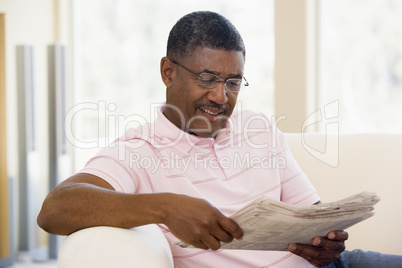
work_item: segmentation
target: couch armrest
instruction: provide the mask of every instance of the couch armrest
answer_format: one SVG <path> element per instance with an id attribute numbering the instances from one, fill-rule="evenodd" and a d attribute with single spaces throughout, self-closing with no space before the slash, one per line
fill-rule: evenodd
<path id="1" fill-rule="evenodd" d="M 58 263 L 58 268 L 89 268 L 94 267 L 98 268 L 121 267 L 173 267 L 173 259 L 170 247 L 165 237 L 157 225 L 152 224 L 130 229 L 126 229 L 102 226 L 89 228 L 78 231 L 66 237 L 60 249 Z"/>

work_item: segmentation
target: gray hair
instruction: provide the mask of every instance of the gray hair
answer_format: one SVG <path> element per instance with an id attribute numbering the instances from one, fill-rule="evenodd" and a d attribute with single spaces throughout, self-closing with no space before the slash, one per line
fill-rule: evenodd
<path id="1" fill-rule="evenodd" d="M 198 11 L 186 15 L 179 20 L 173 27 L 169 35 L 167 47 L 167 57 L 171 59 L 180 59 L 191 56 L 192 52 L 198 47 L 206 47 L 214 49 L 223 49 L 229 51 L 233 50 L 241 52 L 245 58 L 245 47 L 242 38 L 240 34 L 231 22 L 221 15 L 217 13 L 208 11 Z"/>

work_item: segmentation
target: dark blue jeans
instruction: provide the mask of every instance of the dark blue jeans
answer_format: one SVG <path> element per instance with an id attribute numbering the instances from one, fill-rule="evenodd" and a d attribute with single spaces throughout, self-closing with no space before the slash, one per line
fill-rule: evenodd
<path id="1" fill-rule="evenodd" d="M 384 254 L 376 252 L 368 251 L 356 250 L 351 251 L 346 251 L 342 252 L 339 259 L 324 267 L 327 268 L 402 268 L 402 256 L 396 255 Z"/>

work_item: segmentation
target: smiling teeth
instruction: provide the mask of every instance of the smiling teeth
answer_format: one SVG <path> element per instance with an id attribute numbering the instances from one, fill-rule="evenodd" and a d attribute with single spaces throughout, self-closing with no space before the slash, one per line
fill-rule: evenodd
<path id="1" fill-rule="evenodd" d="M 215 115 L 213 116 L 218 115 L 218 113 L 214 113 L 208 110 L 201 108 L 200 108 L 202 111 L 211 115 Z"/>

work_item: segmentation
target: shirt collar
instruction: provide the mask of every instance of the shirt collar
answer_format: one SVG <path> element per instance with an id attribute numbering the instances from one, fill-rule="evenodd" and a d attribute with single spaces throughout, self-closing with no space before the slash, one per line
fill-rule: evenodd
<path id="1" fill-rule="evenodd" d="M 150 123 L 151 135 L 154 139 L 155 145 L 164 146 L 179 146 L 188 153 L 193 147 L 205 147 L 206 144 L 215 144 L 216 142 L 220 142 L 231 137 L 230 133 L 231 133 L 233 129 L 233 125 L 230 119 L 228 120 L 215 138 L 205 138 L 190 134 L 182 130 L 168 120 L 162 112 L 165 105 L 166 104 L 162 104 L 156 108 L 156 119 Z"/>

